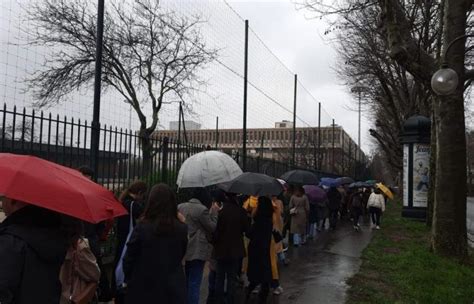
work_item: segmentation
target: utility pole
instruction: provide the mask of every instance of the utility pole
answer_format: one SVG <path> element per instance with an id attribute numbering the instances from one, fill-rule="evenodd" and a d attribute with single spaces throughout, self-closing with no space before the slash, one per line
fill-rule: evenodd
<path id="1" fill-rule="evenodd" d="M 334 174 L 335 172 L 335 119 L 332 119 L 332 170 Z"/>
<path id="2" fill-rule="evenodd" d="M 102 54 L 103 36 L 104 10 L 104 0 L 98 0 L 97 25 L 96 51 L 95 54 L 95 75 L 94 88 L 93 111 L 93 115 L 91 135 L 91 168 L 94 173 L 94 180 L 97 181 L 98 175 L 99 146 L 100 136 L 100 105 L 101 83 Z"/>
<path id="3" fill-rule="evenodd" d="M 247 141 L 247 96 L 248 74 L 248 32 L 249 24 L 248 20 L 245 20 L 245 38 L 244 61 L 244 93 L 243 108 L 244 106 L 243 113 L 243 144 L 242 157 L 243 161 L 242 165 L 242 169 L 245 173 L 246 169 L 247 153 L 246 147 Z"/>
<path id="4" fill-rule="evenodd" d="M 294 99 L 293 118 L 293 132 L 292 155 L 292 166 L 295 167 L 296 165 L 296 116 L 297 96 L 297 76 L 295 73 L 294 78 Z"/>
<path id="5" fill-rule="evenodd" d="M 318 106 L 318 170 L 321 170 L 321 165 L 322 167 L 321 161 L 322 163 L 321 154 L 321 104 L 319 101 Z"/>
<path id="6" fill-rule="evenodd" d="M 219 140 L 219 118 L 217 115 L 216 120 L 216 136 L 215 149 L 218 150 Z"/>

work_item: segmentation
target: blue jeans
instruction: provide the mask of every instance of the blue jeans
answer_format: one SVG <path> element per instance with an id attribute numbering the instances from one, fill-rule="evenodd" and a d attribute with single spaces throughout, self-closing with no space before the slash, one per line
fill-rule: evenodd
<path id="1" fill-rule="evenodd" d="M 306 242 L 306 235 L 302 234 L 294 234 L 293 237 L 293 241 L 294 245 L 298 246 Z"/>
<path id="2" fill-rule="evenodd" d="M 193 260 L 191 261 L 186 261 L 185 266 L 186 277 L 187 283 L 187 294 L 188 304 L 199 304 L 200 293 L 200 289 L 203 273 L 205 262 L 204 260 Z"/>

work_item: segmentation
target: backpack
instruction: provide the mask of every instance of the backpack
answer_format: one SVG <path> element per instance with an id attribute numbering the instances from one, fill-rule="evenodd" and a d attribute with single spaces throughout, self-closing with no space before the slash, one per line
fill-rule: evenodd
<path id="1" fill-rule="evenodd" d="M 63 264 L 60 270 L 60 280 L 62 285 L 61 298 L 60 303 L 63 304 L 69 303 L 74 304 L 87 304 L 94 298 L 100 277 L 100 271 L 96 259 L 89 246 L 87 239 L 79 238 L 76 244 L 69 247 Z"/>

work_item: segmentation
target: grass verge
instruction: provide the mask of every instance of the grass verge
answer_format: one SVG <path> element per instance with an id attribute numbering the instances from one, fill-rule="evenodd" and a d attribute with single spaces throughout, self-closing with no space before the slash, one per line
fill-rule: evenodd
<path id="1" fill-rule="evenodd" d="M 390 204 L 383 218 L 382 230 L 378 231 L 362 255 L 362 264 L 359 272 L 347 282 L 350 286 L 348 300 L 348 304 L 363 303 L 465 303 L 474 304 L 474 265 L 472 257 L 468 263 L 462 264 L 453 260 L 433 254 L 429 247 L 429 228 L 423 223 L 401 218 L 401 207 L 399 203 Z"/>

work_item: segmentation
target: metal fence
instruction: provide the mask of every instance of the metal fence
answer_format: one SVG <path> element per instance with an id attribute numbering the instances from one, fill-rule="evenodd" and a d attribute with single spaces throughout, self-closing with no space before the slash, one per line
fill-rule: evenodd
<path id="1" fill-rule="evenodd" d="M 144 139 L 139 133 L 110 126 L 103 125 L 100 129 L 99 165 L 97 174 L 98 182 L 116 193 L 120 191 L 134 180 L 143 179 L 151 185 L 162 181 L 175 188 L 177 175 L 182 164 L 187 157 L 210 148 L 181 141 L 171 138 L 150 138 L 151 153 L 148 158 L 144 157 L 143 143 Z M 92 127 L 88 121 L 83 121 L 42 112 L 28 111 L 24 108 L 20 111 L 15 107 L 9 109 L 5 103 L 0 112 L 0 152 L 9 153 L 34 155 L 69 167 L 76 168 L 90 164 L 90 139 Z M 255 158 L 248 156 L 246 163 L 247 171 L 263 173 L 276 177 L 294 168 L 289 162 L 281 162 L 273 159 Z M 320 177 L 325 176 L 332 177 L 338 175 L 315 171 Z M 237 157 L 236 161 L 243 167 L 243 157 Z"/>

